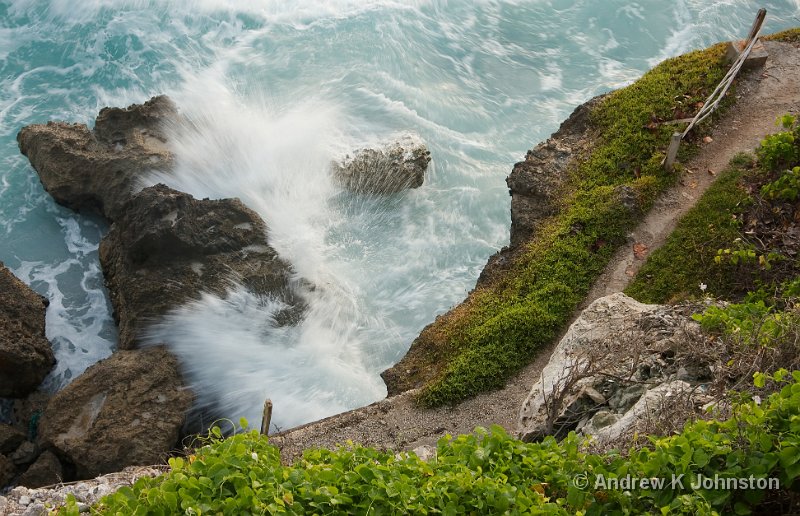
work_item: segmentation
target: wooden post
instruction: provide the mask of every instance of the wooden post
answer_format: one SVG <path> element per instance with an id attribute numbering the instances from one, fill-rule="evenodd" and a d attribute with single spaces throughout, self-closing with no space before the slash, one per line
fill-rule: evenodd
<path id="1" fill-rule="evenodd" d="M 271 399 L 267 398 L 265 401 L 263 409 L 261 428 L 261 435 L 268 435 L 270 425 L 273 406 Z"/>
<path id="2" fill-rule="evenodd" d="M 671 138 L 664 165 L 665 170 L 672 171 L 676 160 L 682 137 L 682 133 L 675 132 Z"/>
<path id="3" fill-rule="evenodd" d="M 758 11 L 756 18 L 750 31 L 747 39 L 745 43 L 745 47 L 756 37 L 760 30 L 762 26 L 765 19 L 767 13 L 766 9 L 762 8 Z"/>

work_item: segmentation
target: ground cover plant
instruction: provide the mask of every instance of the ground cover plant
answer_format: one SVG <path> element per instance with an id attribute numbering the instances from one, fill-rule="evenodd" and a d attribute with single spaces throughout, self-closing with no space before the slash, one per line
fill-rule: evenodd
<path id="1" fill-rule="evenodd" d="M 780 370 L 771 375 L 761 374 L 755 377 L 764 399 L 743 395 L 736 401 L 729 420 L 691 421 L 679 435 L 650 439 L 650 445 L 624 453 L 586 454 L 583 439 L 572 433 L 560 443 L 550 436 L 540 443 L 522 443 L 498 427 L 476 430 L 473 434 L 439 440 L 437 457 L 426 463 L 412 453 L 396 454 L 350 444 L 336 450 L 311 450 L 292 465 L 281 465 L 278 449 L 269 444 L 268 438 L 252 430 L 221 440 L 220 433 L 212 434 L 207 444 L 186 457 L 170 458 L 170 472 L 155 478 L 145 478 L 108 496 L 90 510 L 96 514 L 143 515 L 196 514 L 593 514 L 746 514 L 763 509 L 782 511 L 796 506 L 800 456 L 800 371 Z M 715 489 L 701 483 L 703 479 L 736 479 L 737 489 Z M 647 488 L 625 488 L 623 479 L 650 479 Z M 71 499 L 59 514 L 78 515 L 79 507 Z M 770 489 L 758 488 L 769 480 Z"/>
<path id="2" fill-rule="evenodd" d="M 723 46 L 719 45 L 706 50 L 694 52 L 663 62 L 630 86 L 612 93 L 592 112 L 590 130 L 595 139 L 593 149 L 585 160 L 575 163 L 557 215 L 546 221 L 502 277 L 473 291 L 464 303 L 436 321 L 414 344 L 420 351 L 409 354 L 409 371 L 435 372 L 418 397 L 419 401 L 429 406 L 453 403 L 486 390 L 501 387 L 507 378 L 530 360 L 531 356 L 554 340 L 635 222 L 640 212 L 648 209 L 656 195 L 675 180 L 676 174 L 663 172 L 661 161 L 675 126 L 652 122 L 680 118 L 698 107 L 724 75 Z M 637 205 L 634 211 L 621 200 L 624 196 L 633 197 Z"/>
<path id="3" fill-rule="evenodd" d="M 700 298 L 708 294 L 730 301 L 741 301 L 746 297 L 775 298 L 787 282 L 792 282 L 800 270 L 800 207 L 798 203 L 800 167 L 800 125 L 795 117 L 787 115 L 778 120 L 781 130 L 765 138 L 754 156 L 740 155 L 710 188 L 700 201 L 680 222 L 663 247 L 652 253 L 626 292 L 642 302 L 660 303 L 684 299 Z"/>

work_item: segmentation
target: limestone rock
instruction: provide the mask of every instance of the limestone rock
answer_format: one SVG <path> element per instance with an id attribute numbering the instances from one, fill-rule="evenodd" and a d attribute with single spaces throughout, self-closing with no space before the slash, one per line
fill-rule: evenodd
<path id="1" fill-rule="evenodd" d="M 522 440 L 534 441 L 549 435 L 564 436 L 573 429 L 610 441 L 619 436 L 645 413 L 655 421 L 659 416 L 659 405 L 653 402 L 657 399 L 687 394 L 689 389 L 701 385 L 710 377 L 707 364 L 691 353 L 700 348 L 703 340 L 698 324 L 676 307 L 642 304 L 619 292 L 597 300 L 584 310 L 559 343 L 521 408 L 518 425 Z M 686 381 L 677 379 L 680 369 Z"/>
<path id="2" fill-rule="evenodd" d="M 175 358 L 162 347 L 119 352 L 94 365 L 51 399 L 42 417 L 40 425 L 40 440 L 44 447 L 54 449 L 58 455 L 73 463 L 78 478 L 90 478 L 101 474 L 120 470 L 126 466 L 160 463 L 177 444 L 180 430 L 192 400 L 191 394 L 181 386 L 181 379 Z"/>
<path id="3" fill-rule="evenodd" d="M 30 288 L 17 278 L 0 262 L 0 397 L 22 397 L 36 389 L 52 367 L 55 361 L 51 346 L 45 335 L 45 311 L 48 301 L 34 292 Z"/>
<path id="4" fill-rule="evenodd" d="M 62 465 L 53 452 L 45 451 L 38 458 L 19 478 L 17 484 L 30 488 L 36 488 L 56 484 L 62 481 L 64 476 Z"/>
<path id="5" fill-rule="evenodd" d="M 334 178 L 349 190 L 360 193 L 377 194 L 389 194 L 420 187 L 424 181 L 424 175 L 430 161 L 430 153 L 425 145 L 418 137 L 406 135 L 380 148 L 374 149 L 359 149 L 352 157 L 348 156 L 340 162 L 332 163 L 331 168 Z"/>
<path id="6" fill-rule="evenodd" d="M 111 220 L 116 219 L 122 207 L 134 193 L 140 176 L 152 170 L 168 170 L 172 165 L 172 156 L 165 143 L 164 126 L 175 122 L 178 116 L 175 106 L 168 97 L 160 96 L 140 105 L 133 105 L 127 108 L 105 108 L 99 112 L 93 131 L 83 124 L 71 124 L 63 122 L 51 122 L 24 127 L 17 136 L 20 151 L 26 155 L 37 172 L 44 187 L 58 203 L 78 211 L 95 210 Z"/>

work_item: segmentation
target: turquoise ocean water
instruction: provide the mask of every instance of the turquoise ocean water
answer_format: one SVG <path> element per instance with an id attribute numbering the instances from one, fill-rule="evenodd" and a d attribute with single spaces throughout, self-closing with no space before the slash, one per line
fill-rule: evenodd
<path id="1" fill-rule="evenodd" d="M 769 10 L 766 32 L 800 25 L 800 0 L 754 2 L 747 0 L 583 0 L 479 1 L 305 0 L 291 1 L 177 0 L 0 0 L 0 259 L 33 288 L 50 299 L 46 327 L 59 361 L 46 386 L 56 390 L 114 349 L 115 333 L 96 252 L 106 227 L 101 219 L 76 215 L 52 202 L 16 145 L 15 135 L 23 125 L 57 119 L 89 123 L 102 106 L 124 106 L 166 92 L 200 128 L 194 133 L 176 134 L 172 142 L 179 164 L 173 175 L 153 178 L 202 197 L 239 196 L 267 220 L 273 245 L 303 276 L 319 286 L 305 321 L 299 327 L 279 330 L 269 326 L 271 304 L 237 288 L 224 300 L 209 295 L 154 324 L 147 339 L 170 344 L 202 402 L 225 416 L 259 421 L 264 397 L 273 398 L 277 426 L 285 428 L 375 401 L 386 394 L 378 373 L 398 360 L 422 327 L 465 297 L 488 257 L 508 242 L 509 200 L 504 178 L 530 147 L 548 136 L 576 105 L 597 94 L 630 82 L 664 58 L 746 34 L 758 6 Z M 330 184 L 326 170 L 331 158 L 403 132 L 417 133 L 428 143 L 434 160 L 424 187 L 387 200 L 356 198 Z"/>

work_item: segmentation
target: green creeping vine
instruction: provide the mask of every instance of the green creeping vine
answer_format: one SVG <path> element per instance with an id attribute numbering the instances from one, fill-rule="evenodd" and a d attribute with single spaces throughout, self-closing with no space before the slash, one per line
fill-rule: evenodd
<path id="1" fill-rule="evenodd" d="M 734 404 L 733 416 L 727 421 L 698 421 L 687 424 L 680 435 L 651 439 L 651 446 L 627 453 L 585 454 L 582 439 L 573 433 L 560 443 L 550 436 L 540 443 L 523 443 L 496 426 L 488 430 L 477 428 L 473 434 L 439 440 L 437 457 L 426 463 L 412 453 L 395 454 L 349 444 L 336 450 L 311 450 L 292 465 L 281 465 L 278 449 L 253 430 L 222 440 L 214 439 L 187 458 L 171 458 L 169 472 L 157 478 L 145 478 L 102 499 L 90 512 L 109 515 L 308 514 L 568 514 L 591 515 L 624 514 L 748 514 L 762 504 L 783 502 L 798 485 L 800 458 L 800 372 L 777 371 L 774 375 L 757 374 L 755 380 L 759 387 L 769 383 L 781 389 L 760 402 L 744 398 Z M 716 489 L 700 483 L 701 479 L 718 479 L 734 483 L 737 489 Z M 625 479 L 649 479 L 647 488 L 625 489 Z M 72 498 L 58 513 L 78 516 L 79 508 Z M 759 480 L 770 485 L 771 491 L 756 488 Z M 664 479 L 662 487 L 651 479 Z"/>

